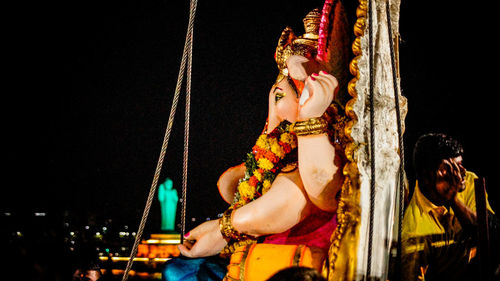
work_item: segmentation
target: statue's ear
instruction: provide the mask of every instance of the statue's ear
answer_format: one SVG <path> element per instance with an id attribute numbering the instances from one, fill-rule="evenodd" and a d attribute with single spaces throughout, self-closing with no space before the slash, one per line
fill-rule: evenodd
<path id="1" fill-rule="evenodd" d="M 334 76 L 338 82 L 338 92 L 335 99 L 341 104 L 345 104 L 351 97 L 347 91 L 347 85 L 351 78 L 349 71 L 349 63 L 352 50 L 351 45 L 350 36 L 352 29 L 348 23 L 347 15 L 343 5 L 343 1 L 325 1 L 322 14 L 322 21 L 319 32 L 317 60 L 327 67 L 325 71 Z"/>
<path id="2" fill-rule="evenodd" d="M 319 71 L 324 70 L 326 71 L 326 68 L 322 66 L 319 62 L 313 59 L 309 59 L 303 56 L 297 55 L 293 55 L 288 58 L 286 62 L 289 74 L 291 78 L 301 81 L 305 81 L 307 77 L 314 73 L 319 73 Z"/>

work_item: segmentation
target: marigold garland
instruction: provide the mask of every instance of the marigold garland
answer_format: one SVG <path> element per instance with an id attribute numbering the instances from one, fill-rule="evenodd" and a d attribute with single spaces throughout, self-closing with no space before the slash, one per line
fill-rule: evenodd
<path id="1" fill-rule="evenodd" d="M 290 132 L 290 122 L 284 121 L 277 126 L 271 133 L 260 135 L 252 149 L 252 152 L 248 153 L 245 162 L 246 170 L 244 178 L 240 180 L 233 203 L 234 208 L 240 207 L 258 198 L 269 190 L 275 178 L 282 168 L 288 164 L 297 161 L 296 149 L 297 145 L 296 137 L 294 133 Z"/>
<path id="2" fill-rule="evenodd" d="M 291 124 L 285 120 L 269 134 L 262 134 L 257 140 L 252 152 L 248 153 L 245 162 L 246 170 L 244 178 L 240 180 L 237 188 L 232 206 L 230 208 L 231 212 L 236 209 L 258 198 L 269 191 L 275 178 L 281 171 L 286 172 L 292 171 L 297 166 L 297 139 L 296 134 L 290 131 Z M 339 110 L 344 110 L 336 104 L 332 104 L 323 116 L 327 121 L 329 125 L 326 131 L 329 135 L 330 141 L 344 161 L 346 156 L 342 153 L 348 140 L 347 140 L 343 133 L 346 122 L 345 114 L 339 114 Z M 229 257 L 239 246 L 257 243 L 257 238 L 249 236 L 247 237 L 229 237 L 228 245 L 221 251 L 220 256 L 225 257 Z"/>
<path id="3" fill-rule="evenodd" d="M 289 164 L 293 164 L 297 162 L 297 140 L 295 134 L 290 131 L 291 124 L 287 121 L 283 121 L 270 133 L 260 135 L 250 153 L 247 153 L 245 163 L 246 168 L 245 175 L 240 181 L 237 188 L 232 206 L 227 210 L 234 210 L 258 198 L 270 190 L 274 180 L 281 170 Z M 221 251 L 220 256 L 225 257 L 230 256 L 238 246 L 252 244 L 257 242 L 256 237 L 236 237 L 241 234 L 234 231 L 230 233 L 224 223 L 222 223 L 221 232 L 229 240 L 227 246 Z"/>

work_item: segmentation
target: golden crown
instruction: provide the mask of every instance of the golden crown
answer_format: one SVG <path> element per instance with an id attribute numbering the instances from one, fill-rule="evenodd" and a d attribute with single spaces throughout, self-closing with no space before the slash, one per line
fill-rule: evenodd
<path id="1" fill-rule="evenodd" d="M 300 55 L 309 58 L 314 58 L 317 53 L 320 23 L 321 21 L 321 13 L 319 9 L 314 9 L 306 15 L 306 16 L 303 20 L 305 33 L 301 36 L 297 37 L 291 27 L 286 27 L 283 31 L 278 42 L 278 45 L 276 49 L 275 58 L 279 71 L 276 83 L 280 82 L 284 77 L 288 76 L 288 71 L 286 62 L 289 57 L 293 55 Z"/>

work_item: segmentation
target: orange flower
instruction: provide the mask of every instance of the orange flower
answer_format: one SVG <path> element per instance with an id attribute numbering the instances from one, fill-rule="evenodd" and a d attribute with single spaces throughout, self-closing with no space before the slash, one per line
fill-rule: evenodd
<path id="1" fill-rule="evenodd" d="M 257 186 L 257 185 L 259 181 L 256 176 L 251 176 L 248 181 L 248 183 L 249 185 L 254 187 Z"/>
<path id="2" fill-rule="evenodd" d="M 255 156 L 256 161 L 257 160 L 261 158 L 265 157 L 266 150 L 263 149 L 257 146 L 254 146 L 253 152 Z"/>
<path id="3" fill-rule="evenodd" d="M 273 163 L 277 163 L 279 160 L 279 158 L 271 151 L 266 151 L 264 155 L 266 159 L 267 159 Z"/>

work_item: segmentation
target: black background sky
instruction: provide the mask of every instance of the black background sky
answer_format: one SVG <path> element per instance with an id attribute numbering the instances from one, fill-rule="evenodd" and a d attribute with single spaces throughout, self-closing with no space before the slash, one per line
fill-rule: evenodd
<path id="1" fill-rule="evenodd" d="M 51 6 L 27 5 L 12 14 L 6 33 L 8 51 L 5 58 L 7 68 L 4 113 L 5 167 L 3 171 L 5 192 L 1 204 L 2 211 L 27 213 L 35 211 L 58 212 L 69 210 L 83 217 L 92 214 L 138 224 L 152 181 L 172 101 L 188 22 L 189 1 L 131 1 L 73 1 Z M 240 163 L 262 129 L 266 118 L 267 94 L 277 74 L 273 55 L 279 35 L 287 24 L 301 34 L 303 17 L 311 9 L 322 5 L 321 1 L 221 1 L 199 1 L 195 22 L 191 112 L 190 153 L 188 191 L 188 218 L 214 217 L 226 207 L 215 186 L 219 175 L 230 166 Z M 498 54 L 491 40 L 498 34 L 488 8 L 450 1 L 416 1 L 402 0 L 400 23 L 400 61 L 402 94 L 408 98 L 405 139 L 408 177 L 413 181 L 411 151 L 417 137 L 426 132 L 444 132 L 453 135 L 465 145 L 465 166 L 486 178 L 491 204 L 499 205 L 497 170 L 498 157 L 497 74 L 490 66 L 498 64 Z M 173 178 L 175 188 L 181 189 L 184 103 L 181 99 L 160 180 Z M 156 200 L 148 223 L 154 228 L 159 226 L 158 204 Z M 348 1 L 348 6 L 355 7 L 358 1 Z"/>

